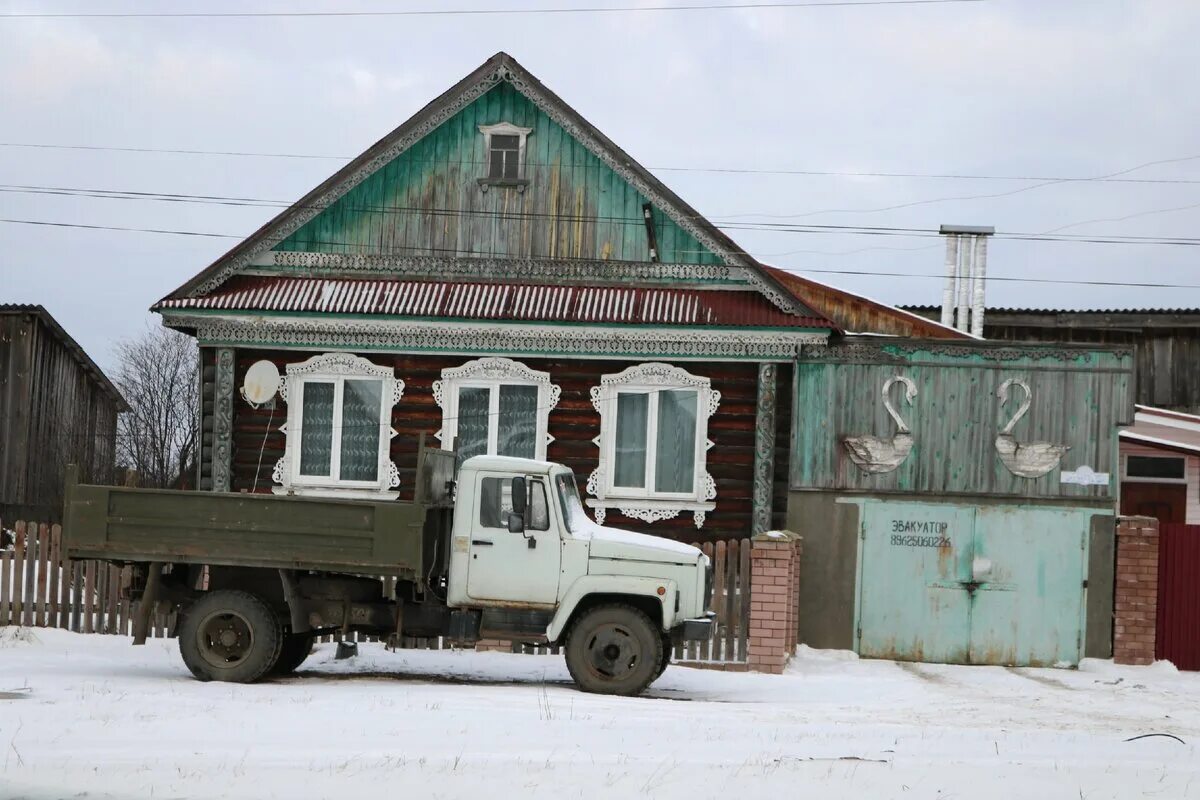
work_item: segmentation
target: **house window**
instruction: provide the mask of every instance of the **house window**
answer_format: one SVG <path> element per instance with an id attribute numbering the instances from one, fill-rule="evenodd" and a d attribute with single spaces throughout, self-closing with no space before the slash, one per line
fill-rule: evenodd
<path id="1" fill-rule="evenodd" d="M 499 455 L 545 460 L 547 444 L 553 439 L 548 432 L 549 413 L 557 403 L 561 389 L 550 383 L 549 373 L 529 369 L 524 365 L 506 358 L 485 358 L 469 362 L 459 367 L 443 370 L 441 380 L 434 383 L 434 398 L 443 411 L 443 425 L 438 434 L 444 449 L 454 449 L 459 461 L 477 455 Z"/>
<path id="2" fill-rule="evenodd" d="M 606 508 L 618 508 L 623 514 L 650 522 L 675 516 L 684 511 L 692 511 L 698 528 L 702 526 L 706 512 L 714 508 L 715 483 L 706 470 L 708 418 L 714 413 L 721 395 L 710 387 L 710 380 L 666 364 L 652 363 L 632 367 L 616 375 L 606 375 L 592 391 L 592 401 L 601 417 L 600 464 L 590 477 L 588 505 L 596 510 L 597 521 L 603 521 Z"/>
<path id="3" fill-rule="evenodd" d="M 1177 483 L 1186 483 L 1186 458 L 1181 456 L 1155 456 L 1125 455 L 1123 479 L 1134 482 Z"/>
<path id="4" fill-rule="evenodd" d="M 282 395 L 288 404 L 288 419 L 283 429 L 287 436 L 285 455 L 278 461 L 274 473 L 278 493 L 357 495 L 375 497 L 395 497 L 394 487 L 399 486 L 398 472 L 389 455 L 391 439 L 395 434 L 390 425 L 391 411 L 402 395 L 404 386 L 389 367 L 379 366 L 351 354 L 330 353 L 288 366 Z"/>
<path id="5" fill-rule="evenodd" d="M 486 164 L 487 175 L 478 179 L 480 185 L 485 192 L 490 185 L 513 186 L 522 191 L 528 182 L 525 178 L 525 162 L 526 140 L 533 129 L 516 126 L 506 122 L 491 125 L 480 125 L 479 129 L 485 140 Z"/>
<path id="6" fill-rule="evenodd" d="M 489 178 L 500 178 L 515 179 L 519 177 L 519 170 L 520 138 L 515 135 L 506 135 L 494 134 L 490 137 L 489 160 Z"/>

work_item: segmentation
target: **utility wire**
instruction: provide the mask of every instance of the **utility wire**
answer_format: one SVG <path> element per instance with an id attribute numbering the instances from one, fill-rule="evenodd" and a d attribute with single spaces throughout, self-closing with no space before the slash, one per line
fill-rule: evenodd
<path id="1" fill-rule="evenodd" d="M 775 175 L 788 176 L 950 180 L 1079 183 L 1109 183 L 1198 185 L 1200 179 L 1025 175 L 1002 175 L 959 173 L 939 173 L 786 169 L 769 169 L 722 167 L 649 166 L 649 170 L 667 172 L 724 174 Z M 76 145 L 12 142 L 0 142 L 0 147 L 38 149 L 136 153 L 313 160 L 350 161 L 354 156 L 267 152 Z M 477 165 L 487 165 L 485 161 L 468 160 L 455 163 Z M 414 163 L 428 164 L 445 163 L 428 160 L 415 160 Z M 527 160 L 528 166 L 549 166 Z"/>
<path id="2" fill-rule="evenodd" d="M 984 2 L 988 0 L 810 0 L 798 2 L 713 3 L 709 4 L 532 8 L 436 9 L 333 11 L 246 11 L 224 12 L 199 11 L 173 12 L 16 12 L 1 14 L 0 18 L 183 18 L 341 18 L 474 16 L 595 14 L 599 13 L 692 12 L 749 9 L 784 9 L 838 7 L 943 5 Z"/>
<path id="3" fill-rule="evenodd" d="M 145 233 L 239 239 L 246 238 L 238 235 L 162 229 L 108 226 L 0 218 L 0 223 L 37 225 L 58 227 Z M 1062 279 L 1009 277 L 989 275 L 986 280 L 993 281 L 1099 286 L 1184 289 L 1200 289 L 1200 284 L 1184 284 L 1143 282 L 1097 281 Z M 837 270 L 817 268 L 800 268 L 776 267 L 784 271 L 799 275 L 806 273 L 915 278 L 945 280 L 945 273 L 904 273 L 861 270 Z M 425 252 L 440 252 L 462 255 L 459 250 L 427 247 L 404 248 Z M 311 242 L 315 245 L 336 246 L 355 246 L 350 243 L 330 242 Z M 569 262 L 592 260 L 573 258 L 559 258 L 554 260 Z M 497 253 L 475 253 L 476 256 L 501 255 Z"/>
<path id="4" fill-rule="evenodd" d="M 0 184 L 0 193 L 21 193 L 119 200 L 141 200 L 274 208 L 305 207 L 284 201 L 245 197 L 42 186 Z M 438 217 L 478 217 L 508 221 L 545 220 L 562 224 L 584 222 L 606 225 L 630 225 L 643 228 L 645 222 L 641 216 L 633 217 L 525 211 L 495 211 L 483 209 L 460 209 L 382 205 L 357 206 L 347 204 L 344 210 L 357 213 L 416 214 Z M 747 220 L 728 222 L 714 217 L 714 224 L 723 229 L 795 233 L 844 233 L 854 235 L 896 235 L 935 238 L 942 234 L 931 229 L 881 226 L 785 223 Z M 1067 225 L 1055 230 L 1035 233 L 1011 232 L 996 234 L 996 238 L 1117 243 L 1200 244 L 1200 238 L 1114 234 L 1054 234 L 1057 230 L 1100 221 L 1088 220 Z M 1122 219 L 1194 208 L 1198 205 L 1138 212 Z"/>

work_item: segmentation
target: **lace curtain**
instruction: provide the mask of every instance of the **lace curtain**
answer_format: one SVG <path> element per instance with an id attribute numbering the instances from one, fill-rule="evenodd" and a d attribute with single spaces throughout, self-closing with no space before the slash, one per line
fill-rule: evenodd
<path id="1" fill-rule="evenodd" d="M 334 383 L 308 382 L 303 385 L 302 429 L 300 448 L 300 475 L 323 477 L 330 475 L 332 452 L 332 438 L 334 407 Z"/>
<path id="2" fill-rule="evenodd" d="M 345 380 L 343 388 L 340 451 L 340 479 L 351 481 L 376 481 L 378 477 L 379 446 L 381 433 L 380 419 L 382 396 L 382 382 L 377 380 Z"/>
<path id="3" fill-rule="evenodd" d="M 500 385 L 499 390 L 499 414 L 497 420 L 497 455 L 531 458 L 535 457 L 538 391 L 537 386 L 513 385 Z"/>
<path id="4" fill-rule="evenodd" d="M 695 476 L 695 445 L 697 421 L 697 392 L 688 390 L 660 391 L 658 398 L 655 477 L 654 488 L 656 492 L 673 493 L 689 493 L 694 490 Z"/>
<path id="5" fill-rule="evenodd" d="M 489 388 L 463 388 L 459 390 L 457 429 L 456 439 L 453 445 L 456 452 L 456 458 L 459 463 L 472 456 L 486 454 L 488 443 L 489 403 Z"/>

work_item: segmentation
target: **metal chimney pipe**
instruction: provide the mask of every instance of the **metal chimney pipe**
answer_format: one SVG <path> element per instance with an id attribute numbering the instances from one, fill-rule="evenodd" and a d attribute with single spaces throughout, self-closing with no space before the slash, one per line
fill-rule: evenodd
<path id="1" fill-rule="evenodd" d="M 966 235 L 961 243 L 959 249 L 959 269 L 957 285 L 958 303 L 955 326 L 958 330 L 966 332 L 969 328 L 969 322 L 968 318 L 970 294 L 971 277 L 973 269 L 972 262 L 972 245 L 974 237 Z"/>
<path id="2" fill-rule="evenodd" d="M 974 298 L 971 322 L 971 333 L 979 337 L 983 338 L 985 306 L 985 286 L 987 255 L 987 236 L 980 235 L 976 238 L 975 255 L 976 266 L 975 273 Z"/>
<path id="3" fill-rule="evenodd" d="M 953 322 L 953 311 L 955 299 L 959 238 L 957 234 L 949 234 L 946 238 L 946 253 L 945 262 L 947 275 L 943 296 L 941 315 L 941 323 L 946 326 L 951 326 Z"/>

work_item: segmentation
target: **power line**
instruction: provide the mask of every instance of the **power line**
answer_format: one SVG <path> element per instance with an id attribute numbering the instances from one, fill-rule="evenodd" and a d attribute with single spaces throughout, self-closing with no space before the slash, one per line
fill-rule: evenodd
<path id="1" fill-rule="evenodd" d="M 658 12 L 783 9 L 838 7 L 943 5 L 984 2 L 988 0 L 810 0 L 802 2 L 770 2 L 640 6 L 528 8 L 370 10 L 346 11 L 253 11 L 219 12 L 204 11 L 186 12 L 19 12 L 2 14 L 0 18 L 106 18 L 110 19 L 125 18 L 187 19 L 196 18 L 367 18 L 390 17 L 482 16 L 530 15 L 547 14 L 554 15 Z"/>
<path id="2" fill-rule="evenodd" d="M 0 193 L 22 193 L 118 200 L 139 200 L 277 208 L 304 207 L 280 200 L 218 195 L 198 195 L 85 188 L 0 184 Z M 439 217 L 481 217 L 504 221 L 545 220 L 558 223 L 585 222 L 606 225 L 630 225 L 641 228 L 645 223 L 641 216 L 634 217 L 524 211 L 502 211 L 385 205 L 359 206 L 349 205 L 345 210 L 358 213 L 417 214 Z M 883 226 L 782 223 L 759 221 L 726 221 L 714 218 L 716 225 L 723 229 L 791 233 L 843 233 L 853 235 L 876 235 L 936 238 L 941 234 L 932 229 Z M 1200 244 L 1200 238 L 1114 234 L 1057 234 L 1053 231 L 1034 232 L 1007 232 L 996 234 L 996 238 L 1041 241 L 1075 241 L 1099 243 Z M 1193 208 L 1197 205 L 1134 213 L 1122 219 Z M 1058 229 L 1091 223 L 1101 220 L 1085 220 Z"/>
<path id="3" fill-rule="evenodd" d="M 1001 181 L 1072 183 L 1109 183 L 1198 185 L 1200 179 L 1172 178 L 1142 178 L 1091 176 L 1004 175 L 959 173 L 813 170 L 815 169 L 773 169 L 722 167 L 648 166 L 651 171 L 691 173 L 769 175 L 812 177 L 827 177 Z M 79 145 L 13 142 L 0 142 L 0 147 L 17 148 L 156 154 L 315 160 L 350 162 L 354 156 L 322 154 L 281 153 L 246 151 Z M 470 160 L 456 163 L 482 165 L 488 162 Z M 421 160 L 414 163 L 447 163 Z M 531 166 L 536 166 L 536 162 L 526 162 Z"/>
<path id="4" fill-rule="evenodd" d="M 0 223 L 21 224 L 95 230 L 107 230 L 125 232 L 140 232 L 158 234 L 240 239 L 245 237 L 229 234 L 163 229 L 125 227 L 0 218 Z M 1098 281 L 1062 279 L 1009 277 L 989 275 L 986 280 L 994 281 L 1096 286 L 1184 289 L 1200 289 L 1200 284 L 1185 284 L 1142 282 Z M 862 276 L 915 278 L 945 280 L 945 273 L 904 273 L 863 270 L 838 270 L 818 268 L 795 268 L 779 267 L 784 271 L 796 274 L 811 273 Z M 406 248 L 424 252 L 441 252 L 459 254 L 457 250 L 427 247 Z M 335 242 L 313 242 L 312 244 L 331 246 L 356 246 L 351 243 Z M 589 260 L 573 258 L 562 258 L 554 260 L 567 261 Z M 476 255 L 502 255 L 494 253 L 477 253 Z"/>

